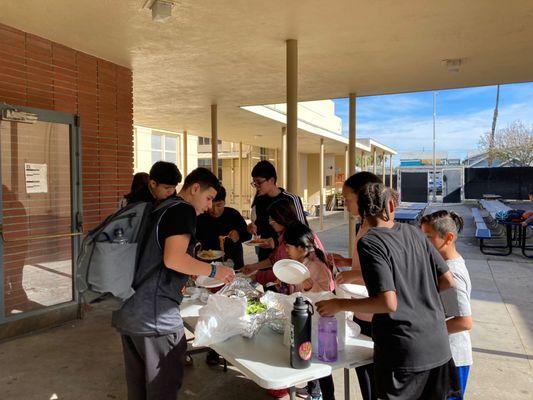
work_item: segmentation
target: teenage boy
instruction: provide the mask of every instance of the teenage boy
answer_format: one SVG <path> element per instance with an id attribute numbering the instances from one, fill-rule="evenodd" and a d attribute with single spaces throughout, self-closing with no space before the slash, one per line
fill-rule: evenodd
<path id="1" fill-rule="evenodd" d="M 153 202 L 156 201 L 162 201 L 175 194 L 177 185 L 182 179 L 182 175 L 177 167 L 174 163 L 162 161 L 155 162 L 150 170 L 147 185 L 142 185 L 140 189 L 135 193 L 134 200 L 127 203 L 139 201 Z"/>
<path id="2" fill-rule="evenodd" d="M 182 320 L 179 309 L 182 298 L 182 289 L 190 275 L 210 276 L 228 283 L 234 279 L 234 269 L 201 262 L 193 257 L 197 216 L 210 208 L 219 187 L 219 180 L 206 168 L 199 168 L 192 171 L 186 178 L 183 186 L 177 197 L 168 200 L 169 206 L 155 210 L 148 219 L 144 237 L 139 245 L 140 249 L 139 259 L 134 284 L 135 294 L 124 303 L 121 309 L 113 313 L 113 324 L 122 335 L 122 340 L 129 400 L 145 399 L 150 400 L 175 400 L 182 383 L 184 362 L 187 347 Z M 176 175 L 172 181 L 160 181 L 159 184 L 174 184 Z M 171 192 L 169 187 L 167 193 Z"/>
<path id="3" fill-rule="evenodd" d="M 214 199 L 212 208 L 208 212 L 198 216 L 197 233 L 197 239 L 202 244 L 202 248 L 206 250 L 221 250 L 225 252 L 225 258 L 230 259 L 234 262 L 234 269 L 239 269 L 243 267 L 243 251 L 242 242 L 249 240 L 252 236 L 248 233 L 246 222 L 242 216 L 236 209 L 225 206 L 226 194 L 225 188 L 221 186 Z"/>
<path id="4" fill-rule="evenodd" d="M 272 238 L 276 243 L 277 239 L 277 234 L 270 224 L 267 211 L 270 205 L 278 200 L 283 199 L 287 200 L 293 206 L 299 221 L 308 226 L 308 224 L 300 197 L 287 191 L 277 186 L 277 174 L 274 166 L 269 161 L 263 160 L 256 164 L 252 170 L 252 180 L 251 185 L 256 188 L 256 194 L 252 204 L 252 215 L 255 215 L 255 219 L 252 223 L 248 225 L 248 232 L 254 235 L 258 235 L 263 239 Z M 258 257 L 259 261 L 266 259 L 272 251 L 272 248 L 259 248 L 258 253 Z"/>

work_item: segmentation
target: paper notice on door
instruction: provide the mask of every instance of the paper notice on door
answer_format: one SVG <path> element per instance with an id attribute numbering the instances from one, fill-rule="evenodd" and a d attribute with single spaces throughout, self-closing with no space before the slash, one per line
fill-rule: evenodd
<path id="1" fill-rule="evenodd" d="M 47 174 L 47 164 L 41 164 L 25 163 L 25 168 L 26 190 L 27 193 L 48 193 Z"/>

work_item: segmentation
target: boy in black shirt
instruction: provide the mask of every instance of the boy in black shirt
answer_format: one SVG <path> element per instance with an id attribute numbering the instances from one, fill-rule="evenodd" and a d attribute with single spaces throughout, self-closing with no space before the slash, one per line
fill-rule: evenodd
<path id="1" fill-rule="evenodd" d="M 177 183 L 181 182 L 182 176 L 178 168 L 174 163 L 162 161 L 155 162 L 150 170 L 148 184 L 141 187 L 141 189 L 135 194 L 135 198 L 131 201 L 128 201 L 128 204 L 136 201 L 157 202 L 164 200 L 168 198 L 176 193 L 176 187 Z"/>
<path id="2" fill-rule="evenodd" d="M 300 197 L 287 191 L 277 186 L 277 174 L 274 166 L 269 161 L 263 160 L 255 165 L 251 173 L 253 180 L 250 184 L 257 189 L 256 194 L 252 204 L 252 223 L 248 225 L 248 233 L 255 235 L 260 235 L 261 239 L 273 238 L 276 243 L 277 239 L 277 234 L 271 226 L 269 222 L 267 211 L 270 205 L 280 199 L 284 199 L 294 206 L 295 211 L 299 221 L 307 226 L 308 224 Z M 258 260 L 261 261 L 267 258 L 274 248 L 259 248 L 258 255 Z"/>
<path id="3" fill-rule="evenodd" d="M 372 332 L 374 348 L 375 382 L 378 399 L 409 399 L 440 400 L 459 393 L 459 383 L 449 346 L 443 308 L 438 293 L 451 287 L 454 283 L 452 275 L 441 256 L 416 227 L 394 222 L 394 202 L 390 189 L 379 183 L 369 183 L 359 192 L 358 203 L 359 211 L 369 228 L 367 232 L 358 242 L 358 250 L 363 276 L 370 297 L 366 299 L 336 299 L 317 303 L 317 309 L 321 315 L 333 315 L 340 311 L 373 313 Z"/>
<path id="4" fill-rule="evenodd" d="M 218 179 L 206 168 L 198 168 L 188 175 L 177 198 L 166 200 L 171 205 L 158 212 L 154 211 L 148 219 L 146 233 L 140 245 L 138 265 L 134 282 L 135 294 L 126 301 L 119 310 L 113 313 L 113 324 L 122 335 L 128 393 L 128 399 L 175 400 L 183 378 L 183 368 L 187 346 L 179 308 L 182 298 L 182 290 L 190 274 L 213 277 L 228 283 L 234 279 L 234 270 L 223 266 L 210 265 L 194 258 L 194 250 L 197 216 L 211 208 L 213 199 L 219 187 Z M 175 186 L 182 177 L 171 170 L 168 175 L 159 178 L 157 182 Z"/>
<path id="5" fill-rule="evenodd" d="M 225 252 L 225 258 L 230 259 L 234 262 L 234 269 L 240 269 L 244 264 L 242 242 L 249 240 L 252 236 L 248 233 L 246 222 L 240 213 L 233 208 L 225 206 L 226 194 L 225 188 L 221 186 L 214 199 L 212 208 L 207 212 L 198 217 L 197 230 L 197 239 L 202 245 L 202 249 L 209 250 L 221 250 Z"/>

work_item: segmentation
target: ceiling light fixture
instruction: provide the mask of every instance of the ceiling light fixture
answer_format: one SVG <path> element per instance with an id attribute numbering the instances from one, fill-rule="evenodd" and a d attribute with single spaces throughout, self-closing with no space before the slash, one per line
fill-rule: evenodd
<path id="1" fill-rule="evenodd" d="M 161 22 L 165 21 L 170 18 L 172 13 L 172 9 L 176 2 L 169 0 L 145 0 L 142 9 L 150 9 L 152 13 L 152 20 L 157 22 Z"/>

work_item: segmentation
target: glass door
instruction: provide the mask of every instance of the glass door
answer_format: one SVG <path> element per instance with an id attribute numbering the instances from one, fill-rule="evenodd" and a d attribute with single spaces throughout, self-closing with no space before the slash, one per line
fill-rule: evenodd
<path id="1" fill-rule="evenodd" d="M 12 107 L 2 105 L 0 109 L 1 191 L 0 224 L 0 277 L 3 283 L 0 289 L 0 318 L 4 320 L 22 317 L 52 307 L 77 301 L 74 286 L 74 269 L 81 232 L 79 188 L 79 131 L 74 116 L 62 113 L 17 107 L 15 112 Z"/>

